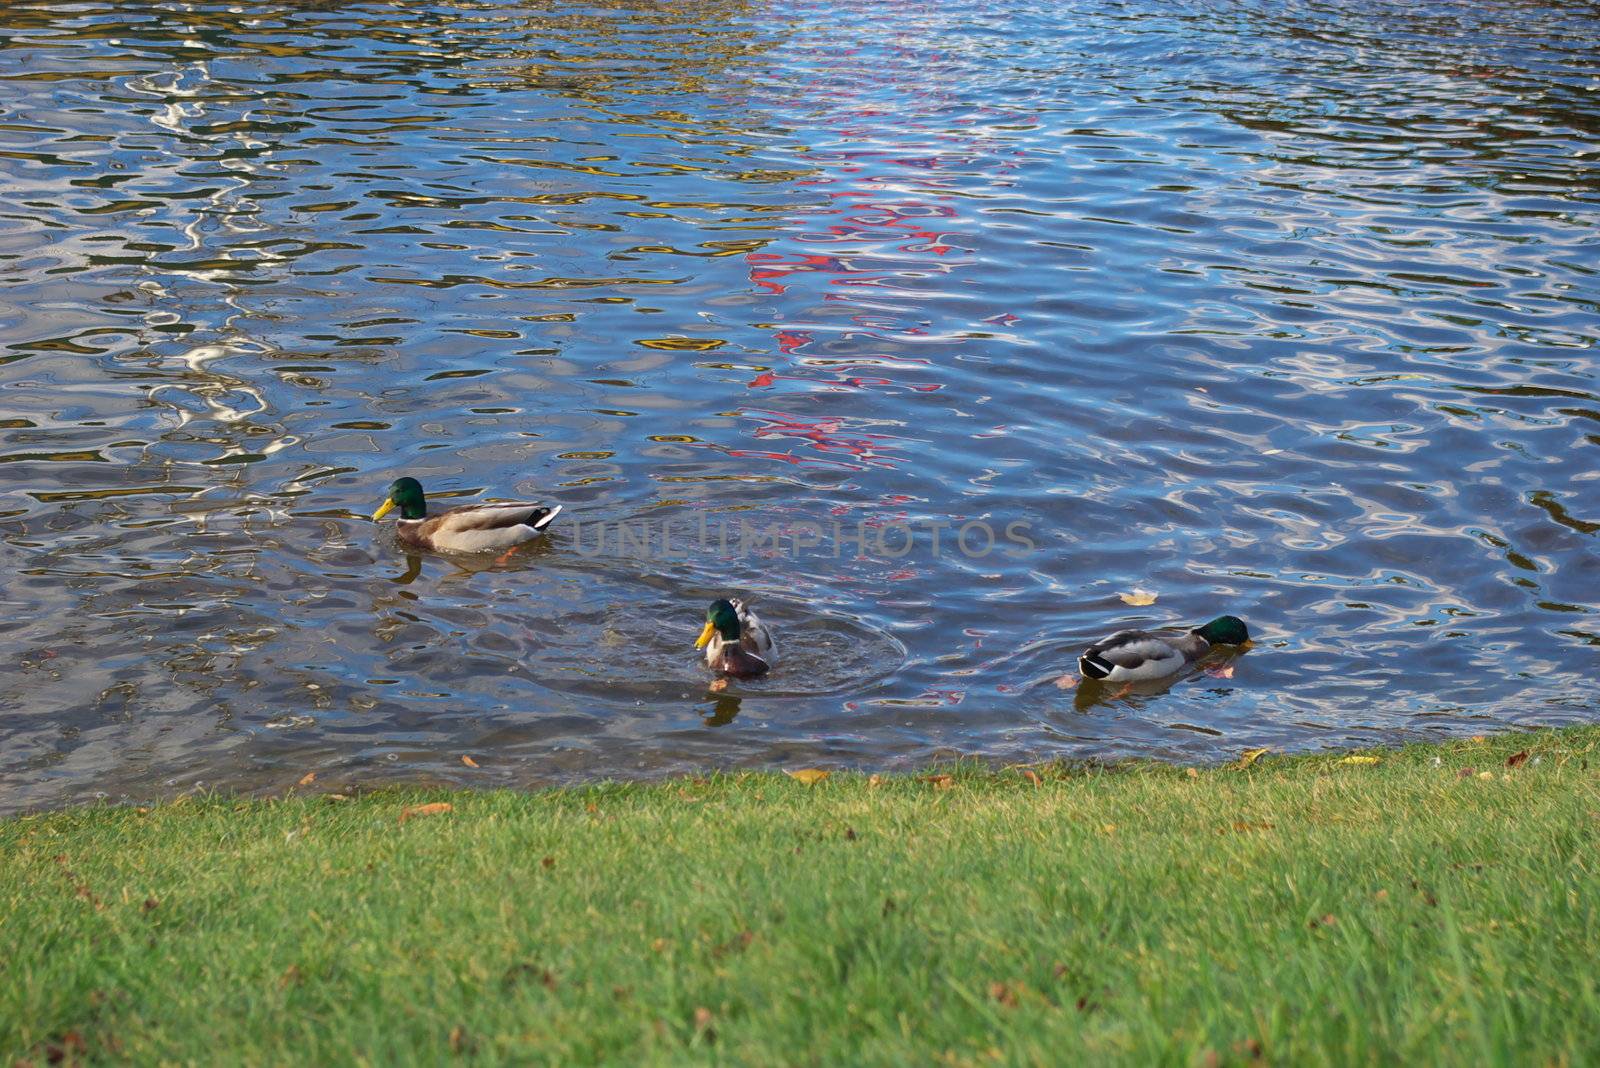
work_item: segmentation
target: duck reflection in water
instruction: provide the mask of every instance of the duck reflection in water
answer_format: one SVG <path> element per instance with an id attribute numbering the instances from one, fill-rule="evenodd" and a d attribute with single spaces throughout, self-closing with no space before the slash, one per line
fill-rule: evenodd
<path id="1" fill-rule="evenodd" d="M 708 727 L 716 727 L 725 726 L 733 722 L 741 710 L 742 697 L 723 693 L 714 693 L 712 697 L 712 704 L 702 723 Z"/>

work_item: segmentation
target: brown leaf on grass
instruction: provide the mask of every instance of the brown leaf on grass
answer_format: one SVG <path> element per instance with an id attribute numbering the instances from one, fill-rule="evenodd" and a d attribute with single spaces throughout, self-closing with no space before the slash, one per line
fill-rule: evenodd
<path id="1" fill-rule="evenodd" d="M 719 960 L 732 953 L 740 953 L 747 949 L 755 941 L 755 935 L 746 929 L 727 941 L 714 946 L 711 951 L 712 958 Z"/>
<path id="2" fill-rule="evenodd" d="M 1389 895 L 1387 889 L 1380 889 L 1374 893 L 1374 900 L 1381 902 L 1386 901 Z"/>
<path id="3" fill-rule="evenodd" d="M 1147 606 L 1155 603 L 1158 595 L 1154 592 L 1138 588 L 1128 592 L 1122 592 L 1117 595 L 1125 603 L 1132 606 Z"/>
<path id="4" fill-rule="evenodd" d="M 1269 747 L 1246 749 L 1242 752 L 1238 761 L 1235 766 L 1240 769 L 1248 768 L 1263 756 L 1271 752 Z"/>
<path id="5" fill-rule="evenodd" d="M 462 755 L 460 758 L 462 764 L 470 768 L 478 769 L 480 765 L 469 755 Z"/>
<path id="6" fill-rule="evenodd" d="M 926 783 L 941 791 L 950 789 L 956 784 L 953 776 L 946 774 L 936 774 L 927 776 L 920 777 L 918 781 Z"/>
<path id="7" fill-rule="evenodd" d="M 1235 1053 L 1246 1056 L 1253 1060 L 1260 1060 L 1263 1054 L 1263 1047 L 1257 1039 L 1252 1037 L 1233 1044 Z"/>
<path id="8" fill-rule="evenodd" d="M 1370 755 L 1361 755 L 1352 755 L 1341 758 L 1338 763 L 1342 765 L 1357 766 L 1371 766 L 1380 763 L 1381 757 Z"/>
<path id="9" fill-rule="evenodd" d="M 69 1029 L 44 1043 L 44 1051 L 47 1062 L 51 1064 L 76 1064 L 86 1057 L 88 1050 L 87 1044 L 78 1031 Z"/>
<path id="10" fill-rule="evenodd" d="M 1337 925 L 1337 918 L 1332 914 L 1325 914 L 1319 919 L 1314 919 L 1308 922 L 1308 927 L 1312 928 L 1323 927 L 1331 927 Z"/>
<path id="11" fill-rule="evenodd" d="M 1220 1068 L 1221 1063 L 1221 1058 L 1217 1051 L 1210 1049 L 1206 1049 L 1200 1059 L 1201 1068 Z"/>
<path id="12" fill-rule="evenodd" d="M 714 1042 L 716 1038 L 716 1032 L 713 1026 L 714 1016 L 708 1008 L 701 1006 L 695 1008 L 693 1015 L 694 1027 L 697 1032 L 709 1042 Z"/>
<path id="13" fill-rule="evenodd" d="M 297 781 L 299 786 L 309 786 L 316 780 L 316 771 L 312 771 L 307 773 Z"/>
<path id="14" fill-rule="evenodd" d="M 853 827 L 847 826 L 844 833 L 844 837 L 849 841 L 854 841 L 859 837 Z"/>
<path id="15" fill-rule="evenodd" d="M 452 1053 L 458 1055 L 469 1055 L 477 1051 L 477 1043 L 461 1025 L 456 1025 L 449 1033 L 449 1047 Z"/>
<path id="16" fill-rule="evenodd" d="M 992 1000 L 1006 1007 L 1016 1007 L 1019 1001 L 1018 995 L 1014 985 L 1001 981 L 994 981 L 989 984 L 989 995 Z"/>
<path id="17" fill-rule="evenodd" d="M 446 802 L 432 802 L 408 807 L 404 809 L 400 815 L 399 820 L 402 824 L 413 818 L 424 816 L 446 813 L 453 811 L 453 804 Z"/>
<path id="18" fill-rule="evenodd" d="M 1186 768 L 1186 774 L 1188 778 L 1195 779 L 1199 779 L 1199 771 L 1193 767 Z"/>
<path id="19" fill-rule="evenodd" d="M 1476 745 L 1482 745 L 1486 743 L 1487 739 L 1485 735 L 1474 735 L 1467 740 Z"/>
<path id="20" fill-rule="evenodd" d="M 867 783 L 869 789 L 876 789 L 882 785 L 884 781 L 883 777 L 877 774 L 873 774 L 869 776 Z"/>
<path id="21" fill-rule="evenodd" d="M 1530 753 L 1526 750 L 1522 750 L 1508 757 L 1505 763 L 1507 767 L 1516 767 L 1527 761 Z"/>
<path id="22" fill-rule="evenodd" d="M 301 969 L 295 964 L 290 964 L 280 976 L 279 983 L 279 987 L 286 987 L 292 985 L 297 985 L 303 981 L 303 975 Z"/>
<path id="23" fill-rule="evenodd" d="M 1036 787 L 1042 785 L 1042 780 L 1038 773 L 1030 769 L 1022 769 L 1021 774 L 1029 783 Z"/>
<path id="24" fill-rule="evenodd" d="M 786 774 L 805 785 L 812 786 L 828 778 L 831 772 L 819 769 L 809 768 L 801 769 L 786 770 Z"/>
<path id="25" fill-rule="evenodd" d="M 144 902 L 142 908 L 144 912 L 149 912 L 159 907 L 160 902 L 155 896 L 148 896 Z"/>
<path id="26" fill-rule="evenodd" d="M 556 861 L 553 856 L 545 855 L 541 860 L 541 866 L 546 869 L 550 869 L 555 865 Z"/>

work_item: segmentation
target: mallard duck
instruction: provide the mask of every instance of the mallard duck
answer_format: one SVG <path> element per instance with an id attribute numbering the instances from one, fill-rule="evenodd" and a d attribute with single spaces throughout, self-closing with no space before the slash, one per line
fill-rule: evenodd
<path id="1" fill-rule="evenodd" d="M 1119 682 L 1161 679 L 1177 673 L 1206 654 L 1215 645 L 1241 645 L 1250 639 L 1245 623 L 1234 616 L 1221 616 L 1182 635 L 1166 636 L 1140 630 L 1121 630 L 1092 645 L 1079 659 L 1079 667 L 1084 679 Z"/>
<path id="2" fill-rule="evenodd" d="M 531 503 L 494 503 L 457 506 L 432 517 L 427 516 L 426 500 L 420 483 L 412 477 L 401 477 L 390 484 L 384 504 L 371 516 L 374 521 L 380 520 L 393 509 L 399 508 L 402 517 L 397 523 L 397 537 L 403 545 L 441 551 L 478 552 L 509 549 L 536 538 L 560 511 L 560 506 L 548 507 Z"/>
<path id="3" fill-rule="evenodd" d="M 695 644 L 696 648 L 705 648 L 705 661 L 715 671 L 722 674 L 742 677 L 757 676 L 767 673 L 776 661 L 775 645 L 770 631 L 744 602 L 738 599 L 720 599 L 711 603 L 707 611 L 705 624 Z"/>

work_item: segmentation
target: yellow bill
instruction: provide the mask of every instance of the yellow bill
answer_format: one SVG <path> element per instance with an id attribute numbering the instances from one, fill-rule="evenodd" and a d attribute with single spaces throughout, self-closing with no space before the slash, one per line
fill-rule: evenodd
<path id="1" fill-rule="evenodd" d="M 697 649 L 702 648 L 709 643 L 715 630 L 714 624 L 708 620 L 705 625 L 695 643 Z"/>
<path id="2" fill-rule="evenodd" d="M 395 507 L 395 503 L 392 498 L 385 500 L 381 507 L 370 517 L 375 521 L 380 520 L 390 512 Z"/>

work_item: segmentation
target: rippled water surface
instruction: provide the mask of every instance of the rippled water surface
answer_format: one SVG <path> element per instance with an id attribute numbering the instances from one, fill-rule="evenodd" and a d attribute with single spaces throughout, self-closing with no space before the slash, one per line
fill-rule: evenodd
<path id="1" fill-rule="evenodd" d="M 950 755 L 1217 758 L 1248 745 L 1302 748 L 1597 716 L 1599 521 L 1600 26 L 1589 3 L 1050 2 L 176 3 L 7 3 L 0 19 L 0 545 L 0 808 L 228 787 L 418 779 L 514 784 L 714 766 L 902 766 Z M 566 508 L 550 539 L 506 559 L 409 556 L 368 515 L 397 473 L 417 475 L 440 504 L 536 496 Z M 1118 626 L 1194 623 L 1227 610 L 1251 621 L 1256 646 L 1161 693 L 1069 692 L 1053 684 L 1087 642 Z M 691 645 L 709 598 L 753 594 L 782 639 L 778 672 L 714 695 Z M 1137 587 L 1159 595 L 1143 608 L 1118 599 Z"/>

